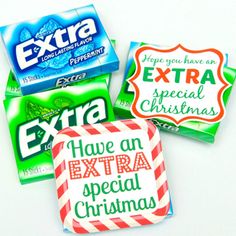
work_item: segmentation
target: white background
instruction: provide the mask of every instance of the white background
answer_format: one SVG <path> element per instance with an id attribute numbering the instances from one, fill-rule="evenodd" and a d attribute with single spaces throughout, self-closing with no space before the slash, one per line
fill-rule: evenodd
<path id="1" fill-rule="evenodd" d="M 121 83 L 127 54 L 130 41 L 141 41 L 174 46 L 178 43 L 182 43 L 187 47 L 194 49 L 201 48 L 214 47 L 230 53 L 236 67 L 236 1 L 232 0 L 217 1 L 213 0 L 161 0 L 96 0 L 92 1 L 78 0 L 0 0 L 0 25 L 12 23 L 66 10 L 93 2 L 110 37 L 118 40 L 117 50 L 121 63 L 120 71 L 114 75 L 112 83 L 111 94 L 113 102 L 118 94 Z M 172 218 L 159 224 L 145 227 L 104 233 L 99 235 L 129 235 L 190 236 L 232 236 L 236 235 L 236 126 L 235 122 L 236 112 L 236 88 L 234 88 L 227 108 L 228 112 L 220 128 L 214 145 L 206 144 L 167 133 L 161 133 L 169 183 L 175 214 Z M 56 197 L 55 184 L 53 180 L 23 186 L 19 183 L 6 119 L 2 103 L 9 68 L 6 59 L 0 50 L 0 130 L 1 134 L 0 139 L 0 235 L 7 236 L 63 236 L 62 227 L 60 222 Z"/>

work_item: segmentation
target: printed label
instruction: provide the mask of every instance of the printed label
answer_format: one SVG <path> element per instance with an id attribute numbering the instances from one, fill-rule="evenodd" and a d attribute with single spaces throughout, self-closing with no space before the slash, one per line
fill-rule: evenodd
<path id="1" fill-rule="evenodd" d="M 83 221 L 103 219 L 117 217 L 124 215 L 133 215 L 151 212 L 158 208 L 159 202 L 156 189 L 157 188 L 154 176 L 154 167 L 150 150 L 150 143 L 147 133 L 142 130 L 131 130 L 118 133 L 91 135 L 86 135 L 76 138 L 70 139 L 64 143 L 64 148 L 61 153 L 66 159 L 66 164 L 68 184 L 68 188 L 70 192 L 70 198 L 73 218 L 80 222 Z"/>
<path id="2" fill-rule="evenodd" d="M 215 49 L 197 50 L 189 50 L 179 45 L 170 49 L 162 49 L 151 46 L 145 46 L 141 47 L 136 51 L 135 56 L 136 72 L 128 81 L 134 89 L 135 93 L 135 98 L 131 109 L 133 116 L 141 118 L 164 118 L 178 125 L 189 120 L 203 121 L 209 123 L 219 122 L 224 117 L 225 111 L 225 107 L 223 101 L 223 94 L 229 85 L 223 75 L 224 56 L 221 52 Z"/>

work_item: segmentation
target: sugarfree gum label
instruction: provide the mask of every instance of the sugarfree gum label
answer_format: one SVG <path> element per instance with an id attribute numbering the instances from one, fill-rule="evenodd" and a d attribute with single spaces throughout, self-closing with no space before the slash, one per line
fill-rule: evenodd
<path id="1" fill-rule="evenodd" d="M 135 117 L 144 118 L 163 118 L 172 122 L 177 125 L 190 120 L 212 123 L 218 122 L 223 119 L 225 112 L 225 108 L 223 100 L 223 94 L 229 86 L 229 84 L 223 75 L 224 56 L 221 52 L 215 49 L 197 50 L 191 50 L 184 48 L 181 44 L 173 48 L 169 49 L 158 48 L 151 46 L 145 46 L 138 48 L 134 55 L 134 59 L 136 66 L 136 71 L 132 77 L 128 80 L 134 90 L 135 96 L 131 108 L 132 113 Z"/>
<path id="2" fill-rule="evenodd" d="M 42 91 L 59 86 L 63 86 L 73 82 L 85 79 L 90 78 L 117 70 L 119 66 L 119 62 L 113 47 L 93 6 L 93 5 L 71 10 L 57 14 L 46 16 L 35 20 L 23 22 L 7 26 L 1 28 L 1 36 L 14 74 L 21 87 L 22 93 L 25 95 Z"/>
<path id="3" fill-rule="evenodd" d="M 94 232 L 94 227 L 93 222 L 99 221 L 95 225 L 102 227 L 107 224 L 106 230 L 117 229 L 116 227 L 113 228 L 112 220 L 118 218 L 126 224 L 122 224 L 119 228 L 139 226 L 141 224 L 127 224 L 134 221 L 138 214 L 140 222 L 143 220 L 143 225 L 148 223 L 144 220 L 149 218 L 148 224 L 156 223 L 164 219 L 167 215 L 170 208 L 170 199 L 160 142 L 159 134 L 157 128 L 150 122 L 142 120 L 125 120 L 109 123 L 82 126 L 78 127 L 70 127 L 60 131 L 54 140 L 52 149 L 55 171 L 57 174 L 57 186 L 59 206 L 63 209 L 65 201 L 71 206 L 65 210 L 61 209 L 61 218 L 65 227 L 71 231 L 79 233 L 84 232 Z M 62 187 L 66 181 L 66 187 L 62 189 Z M 61 171 L 58 171 L 62 165 Z"/>
<path id="4" fill-rule="evenodd" d="M 77 85 L 36 94 L 10 99 L 6 99 L 4 103 L 7 115 L 15 157 L 17 164 L 20 179 L 22 183 L 26 183 L 47 178 L 53 177 L 53 167 L 51 157 L 51 147 L 54 136 L 62 129 L 69 126 L 87 124 L 92 124 L 100 122 L 114 120 L 114 116 L 110 99 L 105 79 L 98 78 L 91 81 L 84 81 Z"/>

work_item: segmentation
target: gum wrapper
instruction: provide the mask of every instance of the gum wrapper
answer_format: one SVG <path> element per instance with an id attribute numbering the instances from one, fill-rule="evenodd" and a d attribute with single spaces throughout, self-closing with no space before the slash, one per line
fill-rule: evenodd
<path id="1" fill-rule="evenodd" d="M 224 117 L 226 112 L 225 107 L 228 101 L 236 75 L 236 70 L 228 66 L 228 56 L 215 49 L 197 50 L 186 49 L 181 45 L 171 48 L 158 47 L 153 45 L 143 43 L 131 42 L 124 82 L 115 104 L 114 111 L 119 116 L 125 118 L 130 118 L 134 117 L 148 119 L 163 130 L 210 143 L 214 142 L 217 131 L 221 121 Z"/>
<path id="2" fill-rule="evenodd" d="M 10 71 L 7 82 L 7 84 L 5 92 L 5 96 L 6 98 L 10 98 L 22 96 L 22 95 L 19 84 L 18 84 L 12 71 Z M 110 86 L 111 76 L 112 78 L 111 74 L 104 74 L 106 75 L 102 75 L 95 78 L 97 79 L 105 79 L 107 83 L 109 89 Z M 116 40 L 111 40 L 113 46 L 115 49 L 116 41 Z M 76 85 L 80 82 L 73 82 L 75 83 L 71 83 L 67 86 L 73 85 Z M 95 79 L 94 78 L 90 78 L 93 79 Z"/>
<path id="3" fill-rule="evenodd" d="M 6 90 L 5 91 L 5 95 L 6 99 L 23 96 L 21 92 L 20 87 L 16 80 L 12 71 L 10 71 L 7 82 Z M 94 79 L 99 80 L 105 80 L 107 84 L 107 85 L 109 89 L 110 83 L 110 82 L 112 75 L 110 74 L 103 74 L 105 75 L 101 75 L 94 78 L 88 79 L 89 81 Z M 71 83 L 63 87 L 70 86 L 75 86 L 79 84 L 80 82 L 81 81 L 77 82 Z M 52 89 L 60 89 L 60 87 L 56 88 Z"/>
<path id="4" fill-rule="evenodd" d="M 53 158 L 60 215 L 65 231 L 76 233 L 90 233 L 109 230 L 115 230 L 123 228 L 143 226 L 149 224 L 157 224 L 173 214 L 171 204 L 166 172 L 160 138 L 158 129 L 151 122 L 139 119 L 123 120 L 90 125 L 68 127 L 62 130 L 55 136 L 52 147 L 52 152 Z"/>
<path id="5" fill-rule="evenodd" d="M 114 115 L 106 82 L 105 80 L 97 79 L 83 81 L 76 85 L 44 92 L 5 100 L 4 104 L 9 125 L 10 132 L 20 181 L 23 184 L 51 178 L 54 176 L 51 154 L 51 145 L 53 138 L 57 133 L 60 130 L 71 125 L 91 124 L 99 122 L 114 120 Z"/>
<path id="6" fill-rule="evenodd" d="M 113 47 L 93 6 L 93 5 L 75 9 L 61 13 L 43 17 L 36 20 L 29 21 L 2 27 L 1 30 L 1 37 L 15 77 L 19 84 L 23 95 L 30 94 L 69 84 L 69 83 L 94 77 L 104 74 L 113 72 L 119 68 L 119 62 Z"/>

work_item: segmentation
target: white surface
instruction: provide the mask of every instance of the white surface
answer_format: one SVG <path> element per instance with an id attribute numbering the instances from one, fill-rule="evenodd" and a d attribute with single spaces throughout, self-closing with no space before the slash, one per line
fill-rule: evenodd
<path id="1" fill-rule="evenodd" d="M 229 52 L 236 59 L 236 0 L 217 1 L 213 0 L 174 0 L 170 1 L 152 0 L 98 0 L 94 1 L 76 0 L 42 0 L 38 1 L 28 0 L 0 0 L 0 25 L 16 22 L 62 11 L 94 2 L 96 8 L 109 35 L 118 40 L 117 50 L 121 63 L 120 71 L 114 74 L 111 91 L 113 102 L 118 94 L 123 75 L 123 71 L 130 41 L 142 41 L 173 46 L 180 42 L 187 47 L 198 48 L 214 47 Z M 199 236 L 236 236 L 236 153 L 235 149 L 236 127 L 235 121 L 236 113 L 236 89 L 234 88 L 228 107 L 228 113 L 221 125 L 214 145 L 205 144 L 167 133 L 161 133 L 169 183 L 175 215 L 161 224 L 132 229 L 101 233 L 101 235 L 137 235 Z M 9 68 L 1 50 L 0 52 L 1 81 L 0 86 L 0 129 L 1 133 L 0 144 L 1 155 L 0 176 L 0 235 L 7 236 L 63 236 L 56 199 L 55 185 L 53 180 L 23 186 L 19 183 L 7 124 L 2 103 Z"/>

